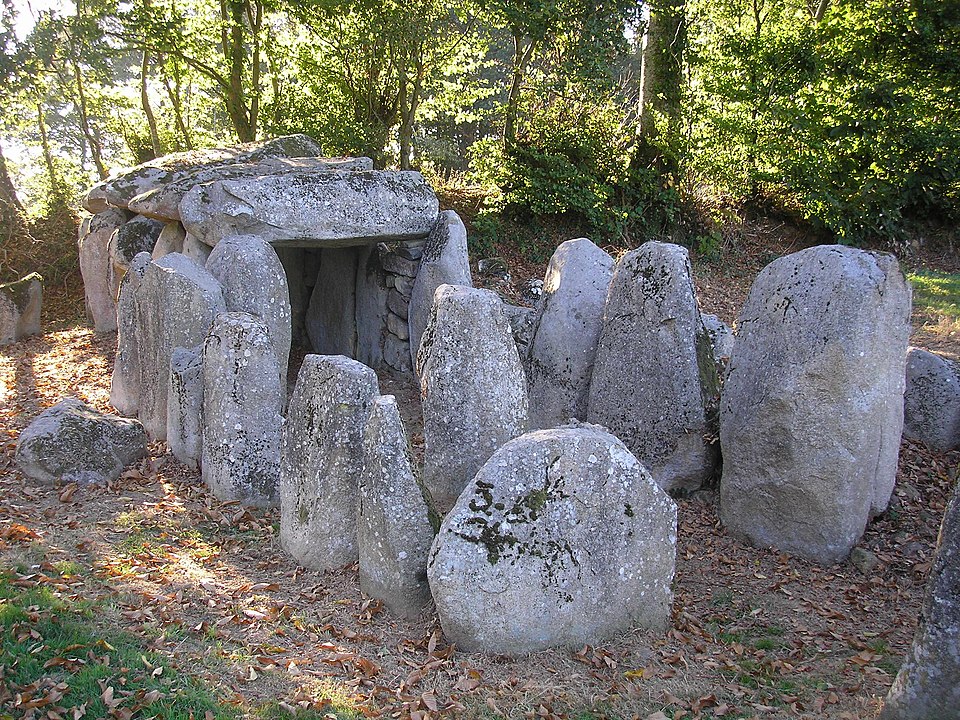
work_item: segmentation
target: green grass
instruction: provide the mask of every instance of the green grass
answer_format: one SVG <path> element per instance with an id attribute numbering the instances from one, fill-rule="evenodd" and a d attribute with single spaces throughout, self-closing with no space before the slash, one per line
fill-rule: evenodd
<path id="1" fill-rule="evenodd" d="M 105 629 L 98 626 L 94 618 L 104 613 L 96 604 L 61 600 L 44 587 L 21 587 L 14 585 L 10 575 L 0 573 L 0 664 L 6 668 L 0 684 L 0 695 L 14 696 L 32 684 L 38 683 L 33 700 L 63 694 L 44 709 L 63 708 L 62 715 L 71 717 L 73 708 L 86 707 L 86 717 L 107 717 L 110 711 L 103 697 L 107 688 L 113 688 L 113 708 L 131 710 L 141 717 L 181 720 L 204 717 L 208 711 L 216 718 L 229 719 L 240 717 L 236 708 L 221 705 L 216 696 L 197 679 L 179 672 L 160 656 L 146 651 L 136 637 L 112 627 Z"/>
<path id="2" fill-rule="evenodd" d="M 960 274 L 924 270 L 916 273 L 908 273 L 908 278 L 914 287 L 913 301 L 914 307 L 919 311 L 946 317 L 955 320 L 960 320 Z"/>

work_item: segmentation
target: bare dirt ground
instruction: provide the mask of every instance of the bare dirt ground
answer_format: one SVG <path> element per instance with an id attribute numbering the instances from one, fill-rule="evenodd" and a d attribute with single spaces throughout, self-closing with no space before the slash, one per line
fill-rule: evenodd
<path id="1" fill-rule="evenodd" d="M 750 547 L 727 535 L 718 518 L 715 495 L 709 491 L 681 501 L 672 629 L 664 635 L 633 631 L 596 646 L 546 651 L 515 659 L 464 653 L 447 644 L 432 610 L 414 622 L 399 620 L 359 592 L 356 565 L 323 574 L 301 569 L 278 547 L 276 511 L 254 511 L 214 500 L 194 474 L 181 466 L 158 444 L 148 456 L 110 488 L 39 487 L 25 481 L 12 463 L 17 434 L 40 410 L 73 395 L 106 412 L 115 336 L 99 336 L 79 324 L 83 306 L 74 285 L 48 303 L 45 334 L 0 350 L 0 558 L 24 583 L 45 584 L 61 596 L 100 600 L 103 623 L 130 631 L 184 672 L 199 676 L 248 714 L 271 700 L 285 708 L 374 717 L 557 718 L 832 718 L 858 720 L 874 717 L 912 638 L 938 528 L 957 470 L 960 454 L 936 455 L 908 441 L 902 447 L 897 485 L 890 509 L 870 524 L 860 546 L 876 555 L 876 567 L 841 564 L 823 568 L 777 552 Z M 705 309 L 733 321 L 761 260 L 734 269 L 698 262 L 697 281 Z M 401 379 L 383 377 L 383 390 L 401 398 L 415 450 L 423 445 L 417 429 L 416 389 Z M 519 297 L 522 282 L 543 270 L 518 261 L 510 290 Z"/>

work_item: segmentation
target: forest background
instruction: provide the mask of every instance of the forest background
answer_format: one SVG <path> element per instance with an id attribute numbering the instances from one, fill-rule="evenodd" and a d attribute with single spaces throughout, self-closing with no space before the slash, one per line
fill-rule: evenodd
<path id="1" fill-rule="evenodd" d="M 921 235 L 955 240 L 960 204 L 960 3 L 935 0 L 263 0 L 81 0 L 37 13 L 3 0 L 0 35 L 0 281 L 37 269 L 57 277 L 76 263 L 63 249 L 74 241 L 77 201 L 84 189 L 113 170 L 168 153 L 302 131 L 318 139 L 328 155 L 368 155 L 381 167 L 418 168 L 434 183 L 447 205 L 466 206 L 474 251 L 485 252 L 507 242 L 535 261 L 550 255 L 561 229 L 588 235 L 604 246 L 632 247 L 651 237 L 668 236 L 708 256 L 721 250 L 730 218 L 753 212 L 785 218 L 827 241 L 905 249 Z M 21 267 L 26 246 L 39 267 Z"/>

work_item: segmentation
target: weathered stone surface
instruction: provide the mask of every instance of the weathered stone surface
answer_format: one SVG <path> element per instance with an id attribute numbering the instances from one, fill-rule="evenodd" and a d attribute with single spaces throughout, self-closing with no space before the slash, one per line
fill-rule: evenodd
<path id="1" fill-rule="evenodd" d="M 843 559 L 859 539 L 871 514 L 884 511 L 893 488 L 903 419 L 903 397 L 911 299 L 911 291 L 894 257 L 840 246 L 818 246 L 784 257 L 768 265 L 756 279 L 738 321 L 738 333 L 721 407 L 720 431 L 724 462 L 721 490 L 721 518 L 730 531 L 762 547 L 770 546 L 827 564 Z"/>
<path id="2" fill-rule="evenodd" d="M 224 237 L 240 234 L 255 234 L 272 243 L 291 245 L 334 247 L 425 237 L 434 226 L 438 213 L 438 201 L 432 189 L 417 172 L 347 172 L 335 171 L 319 173 L 299 171 L 285 174 L 233 180 L 224 180 L 193 188 L 183 198 L 180 205 L 181 220 L 189 233 L 211 246 Z"/>
<path id="3" fill-rule="evenodd" d="M 356 248 L 324 248 L 321 253 L 320 267 L 305 319 L 307 335 L 314 351 L 320 354 L 354 356 L 357 342 L 356 307 L 356 284 L 359 257 Z"/>
<path id="4" fill-rule="evenodd" d="M 410 363 L 410 348 L 409 341 L 402 340 L 391 334 L 387 334 L 384 341 L 383 360 L 392 369 L 402 373 L 409 373 L 413 369 Z"/>
<path id="5" fill-rule="evenodd" d="M 425 450 L 423 480 L 440 510 L 450 509 L 469 481 L 493 453 L 507 441 L 524 433 L 528 426 L 528 408 L 525 379 L 519 356 L 501 300 L 491 291 L 442 284 L 437 290 L 429 323 L 423 335 L 417 367 L 421 382 Z"/>
<path id="6" fill-rule="evenodd" d="M 287 412 L 280 469 L 280 543 L 302 566 L 314 569 L 332 569 L 355 561 L 359 558 L 357 537 L 358 485 L 363 466 L 363 431 L 373 402 L 379 395 L 378 379 L 370 368 L 343 356 L 306 355 Z"/>
<path id="7" fill-rule="evenodd" d="M 111 263 L 109 251 L 111 235 L 129 219 L 129 213 L 120 209 L 110 208 L 85 221 L 78 242 L 80 269 L 83 278 L 86 308 L 96 332 L 111 332 L 117 330 L 117 312 L 116 297 L 111 280 Z"/>
<path id="8" fill-rule="evenodd" d="M 243 179 L 268 175 L 278 175 L 293 171 L 304 171 L 321 172 L 325 170 L 360 171 L 374 169 L 371 158 L 269 157 L 257 163 L 238 163 L 208 167 L 197 170 L 134 197 L 128 203 L 129 210 L 168 222 L 180 219 L 179 205 L 184 195 L 194 187 L 219 180 L 234 179 Z"/>
<path id="9" fill-rule="evenodd" d="M 955 488 L 940 529 L 936 556 L 929 576 L 918 627 L 912 646 L 895 679 L 878 720 L 960 720 L 960 489 Z"/>
<path id="10" fill-rule="evenodd" d="M 659 630 L 668 626 L 676 552 L 677 508 L 622 442 L 598 426 L 580 425 L 529 433 L 505 444 L 485 463 L 444 520 L 432 547 L 428 568 L 429 581 L 445 636 L 463 650 L 515 655 L 557 645 L 576 646 L 592 644 L 635 625 Z"/>
<path id="11" fill-rule="evenodd" d="M 713 314 L 702 314 L 702 319 L 710 340 L 716 365 L 718 377 L 722 380 L 726 379 L 729 369 L 729 363 L 733 350 L 735 338 L 732 328 L 725 323 L 717 316 Z"/>
<path id="12" fill-rule="evenodd" d="M 383 395 L 375 400 L 366 424 L 363 441 L 364 457 L 359 489 L 359 520 L 358 531 L 360 588 L 367 595 L 382 600 L 393 613 L 405 617 L 415 617 L 431 602 L 426 573 L 427 558 L 435 532 L 429 505 L 411 467 L 408 443 L 395 398 Z M 439 517 L 433 512 L 432 518 L 439 526 Z"/>
<path id="13" fill-rule="evenodd" d="M 170 154 L 131 168 L 121 171 L 91 188 L 83 201 L 84 208 L 93 213 L 100 213 L 109 206 L 126 208 L 132 198 L 148 191 L 179 180 L 205 167 L 237 163 L 254 163 L 270 157 L 306 157 L 319 155 L 322 149 L 313 139 L 303 135 L 290 135 L 231 148 L 218 148 Z"/>
<path id="14" fill-rule="evenodd" d="M 82 485 L 103 485 L 118 478 L 124 467 L 146 454 L 146 437 L 139 421 L 101 414 L 75 398 L 68 398 L 43 412 L 21 432 L 16 448 L 15 459 L 21 471 L 29 477 L 43 483 L 76 482 Z"/>
<path id="15" fill-rule="evenodd" d="M 172 352 L 177 347 L 196 347 L 202 345 L 215 318 L 226 309 L 220 284 L 210 273 L 181 254 L 173 253 L 149 264 L 137 289 L 137 328 L 139 347 L 139 369 L 140 381 L 139 416 L 151 440 L 166 440 L 166 433 L 168 377 Z"/>
<path id="16" fill-rule="evenodd" d="M 418 274 L 410 290 L 408 315 L 411 358 L 415 368 L 422 336 L 429 320 L 436 289 L 444 284 L 472 287 L 465 226 L 454 211 L 444 211 L 440 216 L 436 226 L 425 244 Z"/>
<path id="17" fill-rule="evenodd" d="M 152 253 L 159 237 L 164 228 L 164 223 L 154 219 L 141 216 L 136 216 L 119 227 L 110 238 L 110 259 L 115 267 L 127 268 L 134 257 L 141 252 Z"/>
<path id="18" fill-rule="evenodd" d="M 175 221 L 166 223 L 157 239 L 156 243 L 151 254 L 152 258 L 156 260 L 174 252 L 182 253 L 185 237 L 185 231 L 182 225 Z"/>
<path id="19" fill-rule="evenodd" d="M 222 286 L 225 305 L 228 312 L 246 312 L 258 317 L 265 325 L 274 347 L 282 386 L 285 390 L 291 339 L 291 311 L 288 286 L 284 269 L 276 253 L 268 243 L 255 236 L 233 236 L 223 240 L 214 248 L 206 264 L 206 269 Z"/>
<path id="20" fill-rule="evenodd" d="M 184 238 L 182 254 L 200 266 L 205 267 L 213 248 L 199 240 L 191 234 L 187 233 Z"/>
<path id="21" fill-rule="evenodd" d="M 172 454 L 182 463 L 192 469 L 199 469 L 202 456 L 203 436 L 203 405 L 204 393 L 202 357 L 202 349 L 198 347 L 193 349 L 175 348 L 172 354 L 170 367 L 167 410 L 167 443 Z"/>
<path id="22" fill-rule="evenodd" d="M 140 283 L 151 261 L 149 253 L 141 253 L 134 258 L 120 285 L 117 308 L 118 328 L 118 342 L 111 382 L 110 403 L 120 414 L 130 417 L 137 415 L 139 409 L 140 391 L 139 309 L 137 297 Z"/>
<path id="23" fill-rule="evenodd" d="M 35 272 L 16 281 L 0 285 L 0 346 L 9 344 L 30 336 L 40 334 L 41 330 L 40 322 L 42 306 L 42 277 Z"/>
<path id="24" fill-rule="evenodd" d="M 395 275 L 400 275 L 413 278 L 417 277 L 419 266 L 419 260 L 413 260 L 402 256 L 391 247 L 381 242 L 377 247 L 380 255 L 381 266 L 388 272 Z"/>
<path id="25" fill-rule="evenodd" d="M 529 347 L 529 382 L 531 425 L 536 428 L 556 427 L 575 419 L 586 420 L 591 377 L 603 320 L 603 312 L 614 264 L 613 258 L 585 237 L 561 243 L 552 256 L 545 273 L 543 294 L 538 304 L 532 341 Z"/>
<path id="26" fill-rule="evenodd" d="M 505 303 L 504 310 L 507 315 L 515 342 L 529 383 L 529 349 L 536 327 L 537 311 L 533 308 L 512 305 Z"/>
<path id="27" fill-rule="evenodd" d="M 305 333 L 305 318 L 310 296 L 306 272 L 306 261 L 305 254 L 307 250 L 303 248 L 279 248 L 274 248 L 281 263 L 287 280 L 291 311 L 291 345 L 299 344 Z M 317 272 L 315 270 L 308 280 L 311 285 L 315 280 Z"/>
<path id="28" fill-rule="evenodd" d="M 393 313 L 388 313 L 386 319 L 386 324 L 388 331 L 401 340 L 409 340 L 409 332 L 406 320 Z"/>
<path id="29" fill-rule="evenodd" d="M 283 397 L 275 350 L 267 328 L 259 318 L 243 312 L 224 312 L 217 316 L 203 345 L 202 373 L 203 377 L 203 433 L 201 469 L 203 480 L 220 500 L 237 500 L 248 505 L 267 507 L 276 501 L 283 419 L 281 415 Z"/>
<path id="30" fill-rule="evenodd" d="M 409 304 L 407 300 L 398 292 L 394 288 L 390 288 L 387 294 L 387 308 L 401 318 L 408 319 Z"/>
<path id="31" fill-rule="evenodd" d="M 630 448 L 664 490 L 695 491 L 714 474 L 717 450 L 703 436 L 715 430 L 715 413 L 719 384 L 709 339 L 700 316 L 687 251 L 676 244 L 649 242 L 623 256 L 616 265 L 609 289 L 590 389 L 588 420 L 606 426 Z"/>
<path id="32" fill-rule="evenodd" d="M 953 363 L 939 356 L 919 348 L 911 347 L 908 351 L 906 363 L 906 384 L 904 398 L 904 422 L 903 433 L 905 437 L 923 442 L 936 452 L 945 452 L 960 446 L 960 369 Z"/>
<path id="33" fill-rule="evenodd" d="M 382 268 L 377 247 L 371 245 L 355 248 L 358 258 L 355 294 L 356 340 L 356 359 L 372 368 L 380 368 L 383 363 L 384 330 L 387 316 L 388 290 L 385 280 L 386 274 Z"/>

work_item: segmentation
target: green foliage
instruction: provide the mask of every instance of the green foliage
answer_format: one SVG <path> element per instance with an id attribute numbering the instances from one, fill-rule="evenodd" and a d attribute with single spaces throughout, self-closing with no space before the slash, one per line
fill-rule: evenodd
<path id="1" fill-rule="evenodd" d="M 505 146 L 496 140 L 483 140 L 473 147 L 473 158 L 478 180 L 499 189 L 489 201 L 490 207 L 511 219 L 530 222 L 558 216 L 582 225 L 604 242 L 629 243 L 637 238 L 664 232 L 676 216 L 679 199 L 671 178 L 666 178 L 642 159 L 648 148 L 637 140 L 634 126 L 623 122 L 624 108 L 613 99 L 573 101 L 566 99 L 532 111 L 525 133 L 517 142 Z"/>
<path id="2" fill-rule="evenodd" d="M 689 160 L 702 176 L 739 197 L 768 197 L 835 235 L 840 242 L 857 243 L 871 240 L 900 241 L 910 219 L 934 216 L 951 219 L 960 218 L 960 139 L 955 130 L 960 122 L 958 83 L 960 75 L 960 11 L 953 4 L 914 0 L 906 11 L 891 0 L 837 1 L 819 22 L 809 16 L 807 2 L 750 2 L 734 0 L 722 3 L 695 3 L 692 119 L 695 139 Z"/>

